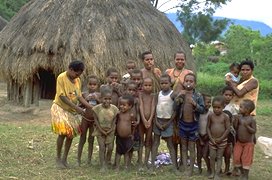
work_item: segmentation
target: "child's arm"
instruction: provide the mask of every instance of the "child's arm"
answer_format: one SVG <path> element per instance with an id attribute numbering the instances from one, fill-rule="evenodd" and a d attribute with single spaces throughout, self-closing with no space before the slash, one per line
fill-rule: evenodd
<path id="1" fill-rule="evenodd" d="M 155 125 L 159 128 L 157 129 L 164 130 L 163 125 L 159 123 L 157 117 L 155 115 Z"/>
<path id="2" fill-rule="evenodd" d="M 256 133 L 256 123 L 255 119 L 252 118 L 252 122 L 250 124 L 246 124 L 246 127 L 249 133 L 254 134 Z"/>
<path id="3" fill-rule="evenodd" d="M 116 125 L 115 127 L 116 123 L 116 119 L 117 119 L 115 116 L 112 122 L 111 127 L 106 133 L 106 135 L 110 134 L 113 130 L 114 132 Z"/>
<path id="4" fill-rule="evenodd" d="M 235 130 L 236 131 L 237 131 L 239 123 L 239 115 L 234 115 L 233 118 L 233 127 Z"/>
<path id="5" fill-rule="evenodd" d="M 136 105 L 135 109 L 136 107 L 136 121 L 135 126 L 137 126 L 140 122 L 140 112 L 139 114 L 140 111 L 139 106 L 139 102 L 137 101 Z"/>
<path id="6" fill-rule="evenodd" d="M 144 115 L 143 104 L 142 96 L 140 93 L 139 98 L 139 108 L 140 112 L 139 110 L 140 114 L 140 115 L 144 125 L 146 126 L 147 122 L 147 121 Z"/>
<path id="7" fill-rule="evenodd" d="M 97 113 L 93 113 L 94 119 L 95 124 L 100 132 L 104 135 L 108 134 L 101 128 L 101 127 L 96 114 Z"/>
<path id="8" fill-rule="evenodd" d="M 223 141 L 225 139 L 226 139 L 230 131 L 230 120 L 228 116 L 226 114 L 224 119 L 225 125 L 225 131 L 221 137 L 217 139 L 217 143 L 219 143 Z"/>
<path id="9" fill-rule="evenodd" d="M 148 127 L 145 128 L 149 128 L 151 125 L 153 119 L 155 115 L 155 111 L 157 102 L 156 97 L 158 96 L 151 95 L 153 96 L 151 106 L 151 112 L 150 117 L 147 122 L 148 122 Z"/>
<path id="10" fill-rule="evenodd" d="M 69 97 L 63 96 L 59 96 L 62 101 L 66 104 L 70 106 L 72 108 L 76 110 L 76 112 L 82 115 L 85 115 L 85 113 L 84 109 L 71 102 L 68 98 Z"/>
<path id="11" fill-rule="evenodd" d="M 212 142 L 213 144 L 217 144 L 216 143 L 213 137 L 212 136 L 210 129 L 211 123 L 211 116 L 213 115 L 209 114 L 208 116 L 207 129 L 207 133 L 209 137 L 209 138 Z"/>

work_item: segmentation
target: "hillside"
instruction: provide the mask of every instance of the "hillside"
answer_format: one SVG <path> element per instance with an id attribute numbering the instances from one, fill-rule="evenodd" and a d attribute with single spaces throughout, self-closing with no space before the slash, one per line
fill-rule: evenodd
<path id="1" fill-rule="evenodd" d="M 256 21 L 244 20 L 234 19 L 230 19 L 231 21 L 230 25 L 232 24 L 236 25 L 240 25 L 246 28 L 251 28 L 251 29 L 256 31 L 260 31 L 261 35 L 266 36 L 264 35 L 272 34 L 272 28 L 267 25 L 264 23 Z M 182 30 L 182 25 L 177 20 L 177 14 L 175 13 L 167 13 L 166 15 L 172 22 L 177 28 L 181 33 Z M 221 19 L 224 17 L 213 17 L 216 19 Z"/>

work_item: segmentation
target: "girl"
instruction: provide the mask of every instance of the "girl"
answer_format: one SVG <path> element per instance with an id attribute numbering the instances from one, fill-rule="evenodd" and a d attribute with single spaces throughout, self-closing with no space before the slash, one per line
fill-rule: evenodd
<path id="1" fill-rule="evenodd" d="M 89 108 L 85 110 L 87 111 L 86 112 L 85 116 L 83 116 L 81 123 L 81 134 L 79 143 L 78 148 L 78 163 L 79 167 L 81 163 L 81 158 L 83 147 L 86 141 L 87 130 L 88 131 L 89 129 L 89 133 L 88 142 L 89 143 L 88 150 L 88 164 L 92 163 L 91 162 L 91 161 L 93 150 L 94 136 L 93 138 L 92 134 L 94 130 L 94 121 L 92 108 Z M 83 93 L 83 96 L 85 100 L 89 103 L 91 107 L 93 107 L 99 104 L 100 93 L 98 91 L 97 93 L 98 87 L 98 80 L 97 76 L 93 75 L 88 77 L 88 92 Z"/>

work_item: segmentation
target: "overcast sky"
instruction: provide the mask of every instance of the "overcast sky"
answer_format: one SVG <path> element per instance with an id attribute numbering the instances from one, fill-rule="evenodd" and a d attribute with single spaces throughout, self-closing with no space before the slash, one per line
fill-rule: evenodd
<path id="1" fill-rule="evenodd" d="M 270 26 L 272 29 L 272 1 L 270 0 L 231 0 L 233 1 L 226 3 L 228 4 L 221 7 L 223 8 L 218 9 L 214 15 L 223 17 L 240 19 L 247 20 L 253 20 L 263 22 Z M 164 11 L 172 7 L 173 7 L 179 3 L 179 0 L 159 0 L 159 4 L 158 7 L 160 7 L 159 10 Z M 176 8 L 168 11 L 167 12 L 176 12 Z M 169 2 L 163 5 L 161 4 L 168 1 L 170 1 Z"/>

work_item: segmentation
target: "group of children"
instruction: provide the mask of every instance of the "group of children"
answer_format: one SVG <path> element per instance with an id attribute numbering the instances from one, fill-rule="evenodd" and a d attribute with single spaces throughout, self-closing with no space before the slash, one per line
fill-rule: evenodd
<path id="1" fill-rule="evenodd" d="M 192 73 L 188 73 L 184 78 L 182 89 L 176 92 L 172 90 L 171 77 L 167 74 L 161 74 L 158 70 L 158 73 L 151 76 L 143 70 L 137 69 L 134 61 L 128 61 L 126 65 L 128 73 L 119 81 L 119 72 L 113 68 L 108 69 L 106 73 L 106 84 L 99 86 L 99 80 L 95 75 L 88 77 L 88 91 L 82 95 L 92 108 L 87 108 L 81 123 L 81 132 L 80 141 L 78 147 L 78 163 L 80 166 L 83 146 L 86 141 L 87 132 L 89 129 L 88 144 L 88 162 L 91 163 L 94 138 L 96 136 L 99 147 L 99 158 L 102 172 L 106 170 L 112 162 L 111 159 L 114 146 L 114 141 L 116 145 L 114 163 L 116 170 L 119 170 L 121 157 L 123 154 L 125 161 L 125 168 L 129 168 L 132 160 L 133 152 L 137 151 L 137 162 L 141 170 L 150 169 L 154 173 L 155 161 L 161 139 L 165 140 L 172 160 L 174 173 L 179 174 L 179 170 L 187 171 L 190 177 L 193 173 L 195 161 L 197 158 L 197 164 L 200 174 L 202 171 L 202 157 L 205 161 L 209 178 L 219 179 L 219 174 L 223 171 L 221 170 L 223 156 L 225 161 L 225 172 L 230 173 L 230 160 L 233 153 L 234 175 L 241 174 L 246 180 L 248 177 L 249 168 L 252 162 L 254 145 L 253 141 L 256 131 L 256 122 L 250 114 L 255 108 L 254 103 L 249 100 L 245 100 L 240 104 L 239 113 L 232 111 L 231 99 L 234 95 L 234 91 L 229 87 L 224 88 L 221 96 L 217 96 L 213 98 L 209 95 L 200 93 L 195 90 L 196 86 L 196 75 Z M 180 137 L 181 149 L 180 155 L 181 161 L 177 160 L 177 151 L 174 146 L 173 141 L 173 135 L 177 135 Z M 251 150 L 246 151 L 242 151 L 245 146 Z M 147 164 L 151 154 L 151 165 Z M 143 60 L 147 57 L 153 59 L 147 55 L 143 55 Z M 157 90 L 156 84 L 160 86 L 160 91 Z M 143 160 L 143 148 L 145 151 Z M 177 133 L 173 130 L 177 128 Z"/>

